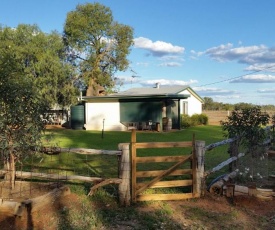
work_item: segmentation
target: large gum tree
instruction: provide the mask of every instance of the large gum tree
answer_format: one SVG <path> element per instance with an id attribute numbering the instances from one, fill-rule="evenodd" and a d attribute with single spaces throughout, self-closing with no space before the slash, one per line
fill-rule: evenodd
<path id="1" fill-rule="evenodd" d="M 14 187 L 16 167 L 16 164 L 28 155 L 33 153 L 40 145 L 41 135 L 44 128 L 41 117 L 42 114 L 53 105 L 58 104 L 64 106 L 73 103 L 77 90 L 73 85 L 71 79 L 73 74 L 72 67 L 66 61 L 66 55 L 62 37 L 55 32 L 48 34 L 43 33 L 36 25 L 25 25 L 21 24 L 16 28 L 0 27 L 0 127 L 0 146 L 1 162 L 5 162 L 3 166 L 4 170 L 5 178 L 11 182 L 11 187 Z"/>
<path id="2" fill-rule="evenodd" d="M 86 83 L 87 87 L 86 96 L 97 96 L 99 92 L 99 88 L 102 87 L 106 90 L 110 90 L 115 86 L 114 73 L 117 71 L 124 71 L 128 68 L 129 64 L 127 57 L 133 44 L 133 29 L 129 26 L 120 24 L 114 20 L 111 10 L 107 7 L 98 3 L 89 3 L 82 5 L 78 5 L 75 10 L 68 13 L 67 16 L 64 28 L 64 41 L 66 42 L 70 55 L 71 59 L 78 67 L 78 77 Z"/>

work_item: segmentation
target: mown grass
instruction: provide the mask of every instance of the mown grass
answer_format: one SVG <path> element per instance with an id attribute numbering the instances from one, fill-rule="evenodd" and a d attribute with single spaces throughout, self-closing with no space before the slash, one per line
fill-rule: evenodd
<path id="1" fill-rule="evenodd" d="M 118 160 L 116 156 L 102 155 L 83 155 L 70 152 L 52 156 L 42 155 L 38 155 L 35 160 L 38 164 L 34 170 L 47 172 L 50 169 L 51 174 L 55 172 L 65 175 L 69 175 L 73 174 L 106 178 L 114 178 L 118 177 Z M 47 130 L 44 137 L 44 141 L 45 145 L 72 148 L 85 148 L 111 150 L 118 150 L 118 143 L 129 143 L 131 140 L 131 132 L 105 132 L 102 136 L 102 132 L 96 131 L 75 130 L 63 129 L 55 129 L 53 130 Z M 165 132 L 137 132 L 137 142 L 166 142 L 191 141 L 194 135 L 195 140 L 204 140 L 206 146 L 224 139 L 224 135 L 220 126 L 199 126 L 177 131 Z M 191 148 L 160 148 L 155 149 L 137 149 L 138 156 L 151 156 L 186 155 L 191 153 Z M 227 150 L 228 146 L 222 146 L 205 153 L 205 170 L 213 169 L 212 168 L 228 158 Z M 137 167 L 139 171 L 168 169 L 173 163 L 162 162 L 164 163 L 149 163 L 139 164 Z M 187 187 L 180 190 L 178 188 L 168 189 L 163 189 L 147 190 L 146 193 L 168 193 L 187 192 L 191 189 Z M 207 185 L 216 177 L 227 172 L 228 167 L 226 167 L 219 172 L 211 175 L 207 178 Z M 174 179 L 191 179 L 189 174 Z M 190 163 L 186 162 L 181 168 L 190 168 Z"/>
<path id="2" fill-rule="evenodd" d="M 130 142 L 131 138 L 131 132 L 108 131 L 108 132 L 105 131 L 102 138 L 102 132 L 98 131 L 73 130 L 69 129 L 54 129 L 52 130 L 46 130 L 45 134 L 45 138 L 50 140 L 52 144 L 55 144 L 61 147 L 78 147 L 110 150 L 117 149 L 118 143 L 125 143 Z M 188 141 L 192 140 L 193 133 L 196 140 L 204 140 L 208 144 L 224 139 L 223 136 L 222 130 L 220 126 L 199 126 L 182 130 L 169 132 L 137 132 L 137 142 L 152 142 L 156 141 L 160 142 L 177 141 Z"/>
<path id="3" fill-rule="evenodd" d="M 72 192 L 78 195 L 81 204 L 77 209 L 64 207 L 58 211 L 58 229 L 111 229 L 120 226 L 129 229 L 182 229 L 182 226 L 172 217 L 176 214 L 174 209 L 166 202 L 157 202 L 157 208 L 152 209 L 148 212 L 141 211 L 139 210 L 155 202 L 141 202 L 126 208 L 120 207 L 118 203 L 118 185 L 109 185 L 97 190 L 93 196 L 87 197 L 91 187 L 90 183 L 77 183 L 71 182 L 66 184 L 70 187 Z M 118 177 L 118 160 L 116 156 L 104 155 L 87 155 L 77 154 L 70 151 L 69 152 L 56 155 L 37 154 L 26 160 L 30 165 L 25 164 L 24 168 L 34 172 L 57 173 L 61 175 L 69 175 L 73 174 L 106 178 L 114 178 Z M 101 132 L 80 130 L 58 129 L 46 130 L 43 140 L 45 146 L 56 146 L 66 148 L 82 148 L 112 150 L 118 150 L 118 143 L 129 143 L 131 140 L 131 132 L 105 132 L 103 136 Z M 166 142 L 191 141 L 194 134 L 196 140 L 204 140 L 206 145 L 223 140 L 222 128 L 218 126 L 200 126 L 178 131 L 168 132 L 137 132 L 137 142 Z M 207 170 L 211 168 L 228 158 L 227 150 L 227 146 L 223 146 L 206 153 L 205 161 Z M 156 155 L 160 156 L 190 154 L 191 149 L 173 148 L 175 149 L 158 149 L 138 150 L 138 155 Z M 179 188 L 163 188 L 156 191 L 150 189 L 145 193 L 168 193 L 191 192 Z M 162 163 L 160 164 L 142 164 L 140 170 L 164 169 L 169 163 Z"/>
<path id="4" fill-rule="evenodd" d="M 63 129 L 56 129 L 54 130 L 47 130 L 44 137 L 44 144 L 49 145 L 70 148 L 85 148 L 111 150 L 118 150 L 118 143 L 129 143 L 131 140 L 131 132 L 105 132 L 102 136 L 102 132 L 96 131 L 75 130 Z M 117 177 L 117 172 L 118 164 L 116 156 L 97 155 L 89 156 L 71 153 L 54 156 L 47 156 L 43 155 L 43 161 L 41 166 L 56 169 L 62 167 L 66 173 L 73 173 L 86 174 L 90 176 Z M 224 139 L 222 130 L 220 126 L 198 126 L 178 131 L 166 132 L 137 132 L 137 142 L 166 142 L 191 141 L 194 135 L 196 140 L 201 140 L 205 141 L 206 145 L 220 141 Z M 228 146 L 222 146 L 206 152 L 205 163 L 206 170 L 210 169 L 228 158 L 227 150 Z M 175 155 L 189 154 L 192 149 L 186 148 L 170 148 L 168 149 L 165 148 L 161 149 L 142 149 L 138 150 L 138 156 L 152 156 L 156 155 L 160 156 Z M 161 163 L 159 164 L 143 164 L 139 166 L 139 170 L 145 170 L 149 168 L 159 169 L 166 167 L 167 163 Z M 217 175 L 213 175 L 208 179 L 210 180 Z"/>
<path id="5" fill-rule="evenodd" d="M 187 229 L 180 224 L 175 218 L 178 213 L 168 202 L 160 201 L 140 202 L 129 207 L 120 207 L 118 203 L 118 192 L 117 185 L 109 185 L 97 190 L 93 196 L 87 196 L 90 190 L 91 183 L 73 183 L 68 183 L 72 192 L 78 195 L 82 205 L 78 209 L 70 208 L 64 208 L 58 211 L 58 229 L 119 229 L 118 226 L 129 229 Z M 52 156 L 39 154 L 27 160 L 34 163 L 28 166 L 39 172 L 56 172 L 66 174 L 72 174 L 101 177 L 106 178 L 114 178 L 118 176 L 118 162 L 116 156 L 102 155 L 83 155 L 70 152 Z M 59 129 L 45 131 L 44 144 L 50 146 L 57 146 L 67 148 L 83 148 L 113 150 L 118 150 L 118 143 L 128 143 L 131 139 L 131 132 L 105 132 L 103 136 L 101 132 L 94 131 Z M 222 130 L 220 126 L 200 126 L 198 127 L 192 127 L 184 130 L 169 132 L 137 132 L 137 142 L 159 142 L 182 141 L 191 141 L 194 134 L 196 140 L 203 140 L 208 145 L 223 140 L 224 138 Z M 188 209 L 189 217 L 194 223 L 190 229 L 207 229 L 199 223 L 195 223 L 195 219 L 204 222 L 210 222 L 206 225 L 213 227 L 215 221 L 224 222 L 223 228 L 227 230 L 228 223 L 232 222 L 236 215 L 233 211 L 224 216 L 221 214 L 212 210 L 206 210 L 202 208 L 182 207 Z M 229 157 L 227 151 L 229 145 L 225 145 L 206 152 L 205 159 L 205 170 L 211 169 Z M 143 155 L 159 155 L 159 156 L 183 154 L 183 150 L 178 148 L 173 149 L 160 149 L 138 150 L 138 154 Z M 210 176 L 207 180 L 208 184 L 219 175 L 226 173 L 229 170 L 227 166 L 220 171 Z M 141 170 L 152 169 L 152 165 L 149 164 L 141 166 Z M 162 189 L 162 192 L 172 193 L 179 192 L 176 188 L 174 191 L 167 189 Z M 155 167 L 159 169 L 166 166 L 161 164 Z M 239 225 L 235 225 L 235 229 L 241 229 Z M 188 148 L 184 154 L 191 153 Z M 154 192 L 149 189 L 148 193 Z"/>

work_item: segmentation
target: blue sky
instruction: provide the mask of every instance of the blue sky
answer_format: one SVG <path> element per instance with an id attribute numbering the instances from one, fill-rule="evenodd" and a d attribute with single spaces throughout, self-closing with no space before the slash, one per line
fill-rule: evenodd
<path id="1" fill-rule="evenodd" d="M 202 97 L 211 97 L 215 101 L 226 103 L 246 102 L 260 105 L 267 104 L 275 104 L 275 0 L 240 0 L 236 1 L 220 0 L 102 0 L 98 2 L 110 8 L 116 21 L 133 27 L 134 31 L 135 44 L 128 58 L 131 63 L 131 68 L 135 73 L 128 71 L 120 73 L 116 73 L 116 77 L 124 79 L 124 84 L 119 90 L 124 90 L 134 87 L 154 87 L 155 83 L 163 85 L 189 85 Z M 75 9 L 77 5 L 95 1 L 87 0 L 0 0 L 0 22 L 3 26 L 14 27 L 21 23 L 28 24 L 36 24 L 45 32 L 56 30 L 62 32 L 67 13 Z"/>

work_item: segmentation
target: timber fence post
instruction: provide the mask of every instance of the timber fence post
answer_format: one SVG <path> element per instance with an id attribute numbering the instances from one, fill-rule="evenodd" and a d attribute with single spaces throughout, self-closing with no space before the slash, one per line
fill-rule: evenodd
<path id="1" fill-rule="evenodd" d="M 129 148 L 130 144 L 128 143 L 122 143 L 120 144 L 119 145 L 119 150 L 123 150 L 122 151 L 119 168 L 119 178 L 123 179 L 122 180 L 122 181 L 119 185 L 119 202 L 121 206 L 129 206 L 130 204 L 131 197 L 130 192 L 130 188 L 131 170 L 130 153 Z"/>
<path id="2" fill-rule="evenodd" d="M 228 151 L 230 155 L 230 157 L 237 157 L 239 153 L 238 144 L 238 140 L 234 140 L 236 141 L 231 142 L 229 146 L 229 150 Z M 234 171 L 237 167 L 237 161 L 235 161 L 229 164 L 229 170 L 230 172 Z"/>
<path id="3" fill-rule="evenodd" d="M 205 141 L 195 141 L 195 146 L 197 162 L 196 169 L 196 191 L 200 198 L 203 194 L 204 195 L 205 186 L 204 175 L 205 154 Z"/>

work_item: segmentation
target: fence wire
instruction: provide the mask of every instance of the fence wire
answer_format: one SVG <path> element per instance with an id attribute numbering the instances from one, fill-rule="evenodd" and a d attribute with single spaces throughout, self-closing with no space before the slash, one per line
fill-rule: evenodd
<path id="1" fill-rule="evenodd" d="M 88 177 L 99 177 L 103 178 L 114 176 L 112 177 L 117 177 L 117 162 L 115 156 L 91 155 L 77 154 L 70 152 L 64 152 L 54 155 L 50 155 L 39 153 L 34 153 L 33 155 L 25 157 L 22 161 L 16 163 L 16 179 L 15 188 L 12 189 L 10 181 L 4 175 L 10 173 L 9 170 L 5 170 L 3 156 L 0 160 L 0 167 L 4 173 L 3 172 L 0 178 L 0 197 L 3 199 L 24 199 L 27 197 L 32 197 L 33 194 L 52 189 L 68 182 L 67 177 L 74 175 Z M 106 174 L 106 168 L 108 168 L 109 174 Z"/>

